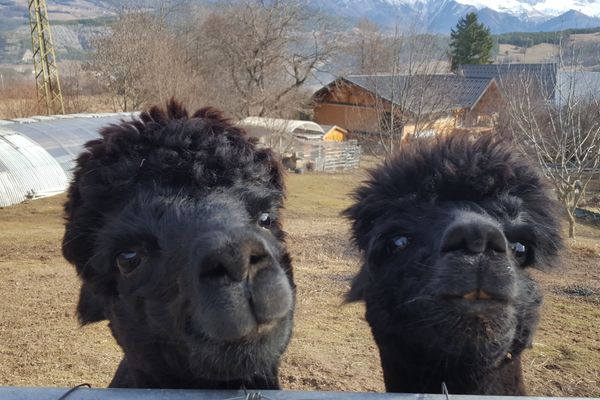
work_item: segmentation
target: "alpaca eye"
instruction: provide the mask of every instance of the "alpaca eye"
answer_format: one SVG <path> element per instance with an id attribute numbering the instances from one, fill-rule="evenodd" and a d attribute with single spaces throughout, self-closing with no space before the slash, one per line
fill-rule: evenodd
<path id="1" fill-rule="evenodd" d="M 259 217 L 258 222 L 259 226 L 263 227 L 264 228 L 268 228 L 270 227 L 272 223 L 272 219 L 269 213 L 262 213 Z"/>
<path id="2" fill-rule="evenodd" d="M 510 244 L 510 246 L 513 252 L 515 259 L 522 265 L 526 263 L 528 258 L 528 250 L 527 246 L 520 242 L 515 242 Z"/>
<path id="3" fill-rule="evenodd" d="M 118 267 L 122 274 L 126 276 L 133 272 L 136 267 L 141 263 L 141 257 L 138 252 L 132 251 L 124 252 L 119 254 L 116 258 L 116 263 Z"/>
<path id="4" fill-rule="evenodd" d="M 409 244 L 409 238 L 405 236 L 401 236 L 393 238 L 390 244 L 390 250 L 392 253 L 397 251 L 404 250 Z"/>

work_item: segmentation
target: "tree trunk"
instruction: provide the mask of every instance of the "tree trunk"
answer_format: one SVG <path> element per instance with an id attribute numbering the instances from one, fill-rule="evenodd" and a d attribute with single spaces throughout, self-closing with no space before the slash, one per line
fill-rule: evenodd
<path id="1" fill-rule="evenodd" d="M 569 210 L 568 209 L 567 213 L 569 225 L 568 237 L 570 238 L 574 238 L 575 236 L 575 219 L 573 213 Z"/>

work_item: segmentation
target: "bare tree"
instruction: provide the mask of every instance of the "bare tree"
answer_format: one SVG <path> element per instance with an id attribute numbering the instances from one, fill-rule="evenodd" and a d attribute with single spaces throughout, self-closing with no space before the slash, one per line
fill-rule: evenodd
<path id="1" fill-rule="evenodd" d="M 152 41 L 150 26 L 155 25 L 159 34 L 165 27 L 151 15 L 144 13 L 128 13 L 120 16 L 117 22 L 112 25 L 110 33 L 93 41 L 93 45 L 96 51 L 92 54 L 89 64 L 89 69 L 105 87 L 108 92 L 112 95 L 116 108 L 123 111 L 137 110 L 147 99 L 147 91 L 144 84 L 144 76 L 146 69 L 145 62 L 150 51 L 149 46 Z"/>
<path id="2" fill-rule="evenodd" d="M 316 14 L 309 14 L 299 2 L 278 0 L 271 1 L 241 0 L 228 3 L 224 8 L 214 11 L 200 26 L 195 43 L 196 55 L 193 59 L 201 74 L 213 83 L 212 98 L 241 118 L 248 116 L 290 116 L 299 106 L 298 98 L 302 87 L 316 70 L 330 59 L 336 50 L 336 34 L 328 27 L 325 19 Z"/>
<path id="3" fill-rule="evenodd" d="M 582 199 L 590 180 L 599 173 L 600 166 L 600 98 L 597 91 L 589 88 L 598 87 L 599 82 L 589 82 L 591 76 L 583 71 L 580 66 L 571 64 L 567 67 L 563 64 L 556 85 L 547 85 L 540 76 L 523 72 L 517 75 L 511 75 L 503 78 L 502 86 L 505 93 L 506 105 L 506 124 L 516 143 L 524 153 L 536 161 L 544 174 L 554 186 L 558 199 L 563 207 L 569 223 L 569 237 L 575 237 L 575 221 L 574 214 Z"/>
<path id="4" fill-rule="evenodd" d="M 379 25 L 368 19 L 361 19 L 351 34 L 350 39 L 344 48 L 345 52 L 354 63 L 354 69 L 350 72 L 366 75 L 388 72 L 391 65 L 393 65 L 392 58 L 396 50 L 394 46 L 390 46 L 389 40 L 390 36 L 385 34 L 381 29 Z"/>
<path id="5" fill-rule="evenodd" d="M 110 33 L 95 40 L 94 44 L 95 50 L 91 57 L 88 68 L 113 98 L 115 109 L 126 111 L 136 110 L 145 105 L 162 102 L 171 97 L 176 97 L 185 101 L 198 101 L 198 94 L 203 92 L 199 88 L 202 81 L 186 59 L 184 49 L 176 34 L 169 28 L 165 15 L 138 11 L 123 13 L 111 28 Z"/>

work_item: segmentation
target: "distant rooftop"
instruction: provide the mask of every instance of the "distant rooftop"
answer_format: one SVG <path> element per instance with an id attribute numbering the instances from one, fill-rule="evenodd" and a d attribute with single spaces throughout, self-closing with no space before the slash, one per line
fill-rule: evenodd
<path id="1" fill-rule="evenodd" d="M 560 105 L 571 102 L 575 99 L 579 100 L 584 98 L 595 101 L 600 101 L 600 72 L 582 71 L 559 71 L 557 77 L 557 82 L 555 99 L 556 103 Z"/>
<path id="2" fill-rule="evenodd" d="M 468 78 L 495 78 L 501 86 L 502 81 L 510 76 L 528 76 L 537 79 L 544 94 L 548 94 L 550 98 L 554 96 L 554 91 L 557 81 L 557 63 L 507 63 L 505 64 L 466 64 L 459 67 L 458 74 Z"/>
<path id="3" fill-rule="evenodd" d="M 350 75 L 342 79 L 377 94 L 382 98 L 393 103 L 406 107 L 407 111 L 416 112 L 434 112 L 452 109 L 472 108 L 485 92 L 493 80 L 489 78 L 467 78 L 451 74 L 433 74 L 431 75 Z"/>

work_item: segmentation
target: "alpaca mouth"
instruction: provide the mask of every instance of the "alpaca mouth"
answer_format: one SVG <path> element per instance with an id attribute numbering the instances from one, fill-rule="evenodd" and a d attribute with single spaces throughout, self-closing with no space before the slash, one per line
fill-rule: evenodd
<path id="1" fill-rule="evenodd" d="M 224 340 L 224 342 L 231 343 L 237 343 L 251 341 L 255 340 L 259 340 L 263 337 L 270 335 L 276 328 L 280 323 L 282 319 L 278 318 L 265 322 L 257 323 L 255 328 L 244 335 L 237 338 L 233 338 L 228 340 Z"/>
<path id="2" fill-rule="evenodd" d="M 258 335 L 262 335 L 267 333 L 274 329 L 278 324 L 279 320 L 278 319 L 276 320 L 272 320 L 268 322 L 258 324 L 256 330 L 256 334 Z"/>
<path id="3" fill-rule="evenodd" d="M 508 303 L 508 299 L 504 296 L 498 294 L 490 293 L 483 290 L 479 289 L 464 293 L 456 294 L 443 294 L 441 297 L 445 300 L 464 300 L 468 302 L 485 301 L 504 303 Z"/>
<path id="4" fill-rule="evenodd" d="M 279 318 L 277 319 L 269 320 L 268 322 L 256 323 L 255 327 L 245 333 L 238 336 L 226 337 L 222 336 L 220 337 L 210 333 L 203 329 L 194 327 L 191 319 L 186 320 L 185 332 L 192 337 L 203 341 L 208 340 L 217 342 L 234 344 L 258 339 L 271 333 L 280 323 L 283 319 Z"/>

